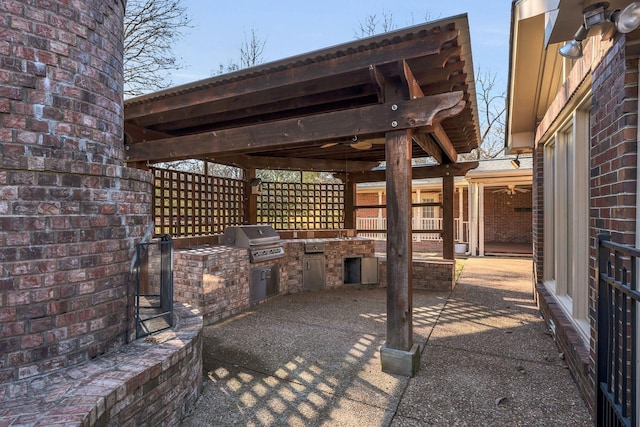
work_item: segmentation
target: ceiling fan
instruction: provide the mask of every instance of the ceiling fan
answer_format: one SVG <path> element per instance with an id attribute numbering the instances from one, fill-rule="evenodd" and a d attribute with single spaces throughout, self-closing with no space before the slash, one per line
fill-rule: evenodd
<path id="1" fill-rule="evenodd" d="M 518 193 L 525 193 L 530 191 L 529 189 L 523 188 L 517 188 L 516 185 L 510 185 L 512 184 L 506 186 L 508 187 L 506 188 L 495 190 L 494 189 L 493 193 L 504 193 L 510 195 L 514 195 Z"/>
<path id="2" fill-rule="evenodd" d="M 385 138 L 378 138 L 363 140 L 359 140 L 357 136 L 355 136 L 350 140 L 346 141 L 334 142 L 327 143 L 322 145 L 321 148 L 327 148 L 342 144 L 358 150 L 367 150 L 371 148 L 373 144 L 385 144 Z"/>

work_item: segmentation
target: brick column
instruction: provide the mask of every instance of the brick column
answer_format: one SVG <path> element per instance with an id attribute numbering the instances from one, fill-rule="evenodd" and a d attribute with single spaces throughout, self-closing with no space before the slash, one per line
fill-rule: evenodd
<path id="1" fill-rule="evenodd" d="M 0 384 L 30 377 L 84 361 L 124 343 L 130 328 L 131 310 L 128 270 L 135 243 L 151 219 L 151 176 L 146 172 L 123 167 L 122 45 L 124 0 L 80 0 L 72 2 L 51 1 L 0 1 L 0 350 Z"/>

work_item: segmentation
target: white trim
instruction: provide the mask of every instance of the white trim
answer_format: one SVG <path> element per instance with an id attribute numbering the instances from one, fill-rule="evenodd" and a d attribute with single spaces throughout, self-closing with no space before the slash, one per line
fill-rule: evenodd
<path id="1" fill-rule="evenodd" d="M 543 220 L 544 228 L 543 251 L 543 261 L 544 265 L 543 272 L 543 280 L 555 282 L 556 276 L 555 239 L 555 225 L 554 221 L 555 201 L 554 193 L 555 183 L 555 171 L 553 165 L 555 161 L 555 139 L 544 145 L 544 158 L 543 163 L 544 175 L 543 206 L 544 204 Z"/>
<path id="2" fill-rule="evenodd" d="M 567 184 L 567 148 L 563 136 L 566 129 L 555 134 L 555 169 L 554 210 L 553 214 L 554 218 L 555 238 L 555 245 L 554 250 L 556 261 L 556 266 L 555 277 L 558 295 L 565 295 L 567 290 L 568 259 L 567 261 L 568 241 L 565 234 L 567 230 Z"/>
<path id="3" fill-rule="evenodd" d="M 478 186 L 478 193 L 479 197 L 478 208 L 478 233 L 479 251 L 478 255 L 482 257 L 485 255 L 485 229 L 484 206 L 484 184 L 480 183 Z"/>
<path id="4" fill-rule="evenodd" d="M 570 320 L 575 329 L 579 332 L 583 341 L 588 344 L 590 335 L 590 322 L 586 319 L 577 319 L 573 317 L 573 300 L 569 297 L 565 295 L 557 295 L 557 285 L 555 281 L 544 281 L 544 285 L 548 292 L 552 294 L 565 315 L 566 318 Z"/>
<path id="5" fill-rule="evenodd" d="M 464 187 L 459 187 L 458 190 L 458 236 L 459 240 L 458 243 L 464 242 L 464 215 L 463 211 L 464 205 Z"/>
<path id="6" fill-rule="evenodd" d="M 548 291 L 552 293 L 565 314 L 579 333 L 584 342 L 588 344 L 590 339 L 590 330 L 588 306 L 589 302 L 589 203 L 590 173 L 589 152 L 590 148 L 589 125 L 589 105 L 590 99 L 588 95 L 561 123 L 557 130 L 544 146 L 544 253 L 544 272 L 543 281 Z"/>
<path id="7" fill-rule="evenodd" d="M 476 256 L 477 252 L 478 234 L 477 228 L 478 226 L 477 207 L 478 203 L 478 183 L 469 183 L 469 194 L 468 209 L 469 225 L 470 229 L 469 234 L 469 252 L 471 256 Z"/>
<path id="8" fill-rule="evenodd" d="M 572 271 L 571 275 L 576 286 L 589 283 L 589 218 L 590 200 L 589 195 L 590 163 L 589 112 L 583 105 L 575 112 L 573 130 L 574 134 L 573 169 L 573 201 L 574 211 L 572 216 L 573 220 L 571 225 L 572 229 L 573 253 Z M 573 296 L 575 303 L 573 311 L 575 319 L 588 319 L 588 285 L 585 289 L 577 289 Z"/>

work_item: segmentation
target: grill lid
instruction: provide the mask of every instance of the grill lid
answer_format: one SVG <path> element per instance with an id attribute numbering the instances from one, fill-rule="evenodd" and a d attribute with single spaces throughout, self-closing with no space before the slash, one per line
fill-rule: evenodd
<path id="1" fill-rule="evenodd" d="M 241 226 L 229 226 L 224 231 L 224 241 L 226 245 L 244 248 L 249 248 L 258 245 L 264 245 L 276 243 L 280 240 L 279 234 L 269 225 L 243 225 Z"/>

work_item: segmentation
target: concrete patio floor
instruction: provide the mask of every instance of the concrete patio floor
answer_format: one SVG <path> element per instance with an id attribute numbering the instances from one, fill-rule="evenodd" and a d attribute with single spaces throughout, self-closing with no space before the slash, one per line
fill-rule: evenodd
<path id="1" fill-rule="evenodd" d="M 420 370 L 413 379 L 381 373 L 378 348 L 385 342 L 386 289 L 343 289 L 277 297 L 223 322 L 205 328 L 203 352 L 205 381 L 202 394 L 193 412 L 183 421 L 182 426 L 284 426 L 336 425 L 347 426 L 417 426 L 442 425 L 497 426 L 534 425 L 590 426 L 592 421 L 572 379 L 532 300 L 531 259 L 493 258 L 469 258 L 453 293 L 414 291 L 414 340 L 423 345 Z"/>

